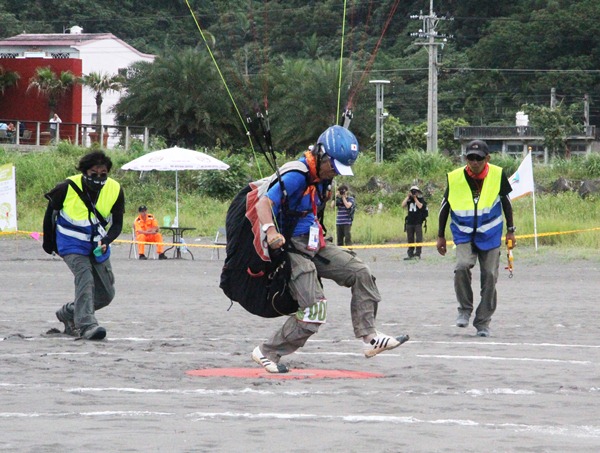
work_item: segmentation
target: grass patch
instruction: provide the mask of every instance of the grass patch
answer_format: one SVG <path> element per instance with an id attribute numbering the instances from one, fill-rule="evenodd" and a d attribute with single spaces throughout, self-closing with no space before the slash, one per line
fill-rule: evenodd
<path id="1" fill-rule="evenodd" d="M 461 164 L 439 154 L 434 155 L 415 151 L 397 154 L 394 161 L 377 164 L 370 155 L 362 154 L 354 167 L 355 177 L 337 177 L 337 184 L 346 183 L 357 199 L 357 210 L 352 232 L 354 242 L 364 244 L 377 244 L 405 242 L 404 224 L 405 210 L 401 208 L 401 202 L 410 186 L 416 183 L 425 191 L 430 213 L 424 241 L 435 241 L 438 228 L 437 212 L 446 186 L 446 173 Z M 197 235 L 211 237 L 224 222 L 232 191 L 230 185 L 243 185 L 249 181 L 270 174 L 264 159 L 249 154 L 230 157 L 225 149 L 202 150 L 229 163 L 236 170 L 232 172 L 215 172 L 179 171 L 179 197 L 180 225 L 195 227 Z M 75 173 L 79 158 L 90 150 L 62 143 L 43 152 L 31 153 L 8 152 L 0 147 L 0 164 L 11 162 L 16 166 L 18 225 L 22 231 L 41 231 L 46 202 L 43 195 L 58 182 Z M 572 248 L 583 250 L 597 250 L 600 246 L 600 231 L 555 235 L 543 235 L 549 233 L 592 229 L 600 226 L 600 204 L 595 197 L 582 198 L 573 192 L 555 194 L 545 191 L 536 196 L 538 243 L 539 247 Z M 141 150 L 130 152 L 115 150 L 109 152 L 114 164 L 111 176 L 122 184 L 126 198 L 125 232 L 129 234 L 139 205 L 144 203 L 161 223 L 164 216 L 175 217 L 175 172 L 149 172 L 143 173 L 119 170 L 121 166 L 142 154 Z M 600 178 L 600 157 L 594 154 L 585 158 L 558 159 L 548 166 L 535 164 L 536 184 L 548 187 L 561 176 L 573 180 Z M 526 197 L 513 202 L 517 236 L 534 235 L 532 197 Z M 516 170 L 520 162 L 509 157 L 493 156 L 492 162 L 503 167 L 509 175 Z M 327 206 L 325 220 L 331 234 L 335 229 L 335 212 Z M 519 241 L 522 246 L 533 246 L 533 238 L 522 237 Z M 278 161 L 280 165 L 289 159 L 279 156 Z"/>

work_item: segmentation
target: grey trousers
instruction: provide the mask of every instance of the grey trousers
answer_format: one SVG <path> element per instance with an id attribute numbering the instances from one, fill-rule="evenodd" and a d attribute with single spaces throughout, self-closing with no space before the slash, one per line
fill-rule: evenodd
<path id="1" fill-rule="evenodd" d="M 477 329 L 489 326 L 492 316 L 496 309 L 497 301 L 496 283 L 498 278 L 500 255 L 500 247 L 485 251 L 477 250 L 469 243 L 456 245 L 457 260 L 454 278 L 455 293 L 459 304 L 458 312 L 470 316 L 473 310 L 474 297 L 472 287 L 472 275 L 471 271 L 478 259 L 480 267 L 480 292 L 481 300 L 477 308 L 473 324 Z"/>
<path id="2" fill-rule="evenodd" d="M 114 277 L 109 259 L 101 263 L 97 263 L 93 257 L 74 254 L 70 254 L 62 257 L 74 276 L 75 292 L 74 302 L 67 303 L 61 309 L 66 319 L 73 319 L 81 334 L 91 327 L 98 325 L 95 315 L 95 311 L 109 305 L 115 296 Z"/>
<path id="3" fill-rule="evenodd" d="M 289 253 L 292 266 L 292 274 L 290 284 L 291 292 L 298 302 L 301 310 L 314 305 L 325 298 L 319 277 L 335 281 L 338 285 L 351 288 L 350 312 L 355 336 L 359 338 L 376 332 L 375 321 L 377 306 L 381 297 L 369 267 L 352 253 L 328 242 L 315 256 L 314 252 L 306 251 L 307 237 L 301 236 L 292 239 L 294 246 L 308 255 Z M 274 362 L 279 362 L 281 357 L 292 353 L 304 345 L 310 336 L 317 332 L 320 324 L 311 322 L 304 322 L 294 315 L 288 318 L 282 327 L 271 338 L 261 345 L 260 349 L 264 355 Z"/>

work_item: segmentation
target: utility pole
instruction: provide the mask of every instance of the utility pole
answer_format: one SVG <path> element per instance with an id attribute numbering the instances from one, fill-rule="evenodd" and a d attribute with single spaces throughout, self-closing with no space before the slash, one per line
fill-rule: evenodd
<path id="1" fill-rule="evenodd" d="M 375 84 L 376 88 L 376 163 L 383 163 L 383 124 L 385 119 L 388 115 L 384 111 L 384 85 L 389 84 L 390 80 L 371 80 L 369 83 Z"/>
<path id="2" fill-rule="evenodd" d="M 551 101 L 550 106 L 551 110 L 555 110 L 556 108 L 557 103 L 556 92 L 556 88 L 552 87 L 554 88 L 551 88 Z"/>
<path id="3" fill-rule="evenodd" d="M 410 18 L 422 20 L 422 27 L 418 32 L 410 34 L 411 36 L 426 39 L 414 44 L 426 46 L 429 55 L 428 92 L 427 144 L 427 152 L 432 153 L 437 153 L 438 129 L 438 67 L 440 63 L 438 59 L 438 46 L 443 47 L 450 36 L 438 33 L 437 27 L 440 20 L 453 20 L 453 18 L 443 17 L 438 17 L 433 10 L 433 0 L 430 0 L 430 10 L 428 15 L 423 15 L 422 10 L 419 15 L 411 15 Z"/>

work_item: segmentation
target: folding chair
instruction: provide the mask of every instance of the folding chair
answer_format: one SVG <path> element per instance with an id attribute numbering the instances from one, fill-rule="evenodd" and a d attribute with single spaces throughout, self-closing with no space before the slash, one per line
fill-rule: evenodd
<path id="1" fill-rule="evenodd" d="M 227 241 L 226 228 L 224 227 L 220 227 L 217 232 L 215 236 L 215 238 L 213 242 L 213 245 L 218 246 L 222 246 L 227 245 Z M 219 252 L 220 247 L 214 247 L 212 251 L 211 257 L 211 261 L 214 258 L 215 250 L 217 255 L 217 259 L 220 259 Z"/>
<path id="2" fill-rule="evenodd" d="M 139 255 L 137 251 L 137 243 L 135 243 L 136 239 L 135 228 L 135 223 L 132 229 L 132 241 L 133 241 L 130 245 L 129 255 L 129 259 L 131 259 L 133 254 L 134 259 L 139 259 Z M 157 259 L 155 248 L 155 244 L 146 244 L 147 257 L 153 259 Z"/>

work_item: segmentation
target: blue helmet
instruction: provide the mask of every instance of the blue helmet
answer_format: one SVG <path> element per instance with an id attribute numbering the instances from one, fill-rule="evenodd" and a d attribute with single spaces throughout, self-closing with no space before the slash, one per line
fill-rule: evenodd
<path id="1" fill-rule="evenodd" d="M 350 166 L 354 164 L 359 154 L 359 144 L 354 134 L 347 129 L 341 126 L 336 125 L 328 128 L 321 134 L 318 140 L 318 144 L 322 146 L 323 151 L 332 159 L 334 167 L 337 173 L 343 175 L 353 175 Z"/>

